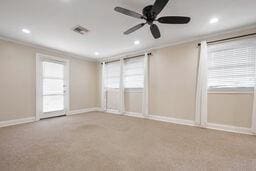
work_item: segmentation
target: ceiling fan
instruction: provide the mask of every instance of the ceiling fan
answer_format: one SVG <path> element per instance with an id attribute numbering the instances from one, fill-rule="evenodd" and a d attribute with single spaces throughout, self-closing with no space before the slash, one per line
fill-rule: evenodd
<path id="1" fill-rule="evenodd" d="M 114 10 L 118 12 L 135 18 L 147 20 L 145 21 L 147 22 L 139 24 L 131 28 L 124 32 L 125 35 L 127 35 L 141 28 L 146 24 L 150 25 L 150 29 L 153 36 L 156 39 L 160 38 L 161 36 L 158 26 L 153 22 L 158 21 L 159 23 L 168 24 L 186 24 L 190 22 L 190 17 L 178 16 L 167 16 L 161 17 L 157 19 L 157 16 L 163 9 L 167 4 L 169 0 L 156 0 L 154 4 L 155 5 L 150 5 L 145 7 L 142 12 L 144 14 L 142 15 L 136 12 L 120 7 L 115 7 L 115 9 Z"/>

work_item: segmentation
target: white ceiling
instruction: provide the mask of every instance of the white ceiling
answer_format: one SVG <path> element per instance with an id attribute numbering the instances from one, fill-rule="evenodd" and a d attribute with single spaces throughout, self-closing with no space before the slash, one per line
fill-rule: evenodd
<path id="1" fill-rule="evenodd" d="M 255 10 L 256 4 L 256 0 L 171 0 L 159 16 L 170 15 L 179 15 L 190 16 L 192 19 L 190 24 L 186 25 L 169 25 L 159 24 L 162 36 L 161 39 L 155 40 L 152 36 L 147 25 L 135 33 L 126 36 L 122 34 L 127 29 L 141 22 L 141 19 L 132 18 L 118 13 L 113 10 L 115 6 L 121 6 L 139 12 L 147 5 L 153 4 L 155 0 L 0 0 L 0 35 L 14 39 L 39 45 L 71 53 L 82 56 L 95 58 L 94 52 L 98 52 L 101 54 L 96 58 L 113 56 L 118 54 L 140 50 L 191 39 L 196 37 L 226 30 L 256 24 L 256 14 Z M 90 30 L 90 32 L 83 36 L 71 31 L 71 28 L 77 25 L 81 25 Z M 213 17 L 219 17 L 219 23 L 213 25 L 209 24 L 209 20 Z M 21 30 L 24 28 L 30 29 L 31 34 L 24 34 Z M 140 40 L 141 45 L 134 45 L 134 40 Z"/>

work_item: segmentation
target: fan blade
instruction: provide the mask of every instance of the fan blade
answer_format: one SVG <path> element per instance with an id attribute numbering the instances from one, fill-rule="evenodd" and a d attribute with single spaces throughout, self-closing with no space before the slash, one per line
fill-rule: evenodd
<path id="1" fill-rule="evenodd" d="M 164 17 L 160 17 L 157 21 L 161 23 L 168 24 L 186 24 L 190 22 L 190 17 L 174 16 L 166 16 Z"/>
<path id="2" fill-rule="evenodd" d="M 150 27 L 151 32 L 154 38 L 157 39 L 161 37 L 161 36 L 158 26 L 154 24 L 153 23 Z"/>
<path id="3" fill-rule="evenodd" d="M 156 16 L 161 12 L 168 2 L 170 0 L 156 0 L 152 8 L 152 13 L 155 17 Z"/>
<path id="4" fill-rule="evenodd" d="M 126 15 L 140 19 L 144 19 L 144 17 L 140 14 L 130 10 L 120 7 L 115 7 L 115 9 L 114 10 L 125 15 Z"/>
<path id="5" fill-rule="evenodd" d="M 142 24 L 139 24 L 131 28 L 124 32 L 125 35 L 127 35 L 139 29 L 145 25 L 145 23 L 140 23 Z"/>

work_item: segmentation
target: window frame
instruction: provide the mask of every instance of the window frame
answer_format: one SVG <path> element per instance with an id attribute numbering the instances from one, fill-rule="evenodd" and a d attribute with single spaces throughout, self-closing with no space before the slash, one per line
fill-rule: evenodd
<path id="1" fill-rule="evenodd" d="M 227 50 L 244 47 L 251 47 L 253 46 L 256 50 L 256 38 L 246 38 L 248 39 L 239 40 L 235 40 L 230 42 L 226 42 L 217 44 L 210 45 L 208 49 L 208 57 L 207 62 L 209 59 L 209 57 L 210 53 L 220 51 Z M 207 87 L 208 93 L 247 93 L 253 93 L 254 91 L 254 87 L 215 87 L 209 87 L 208 85 L 209 67 L 210 66 L 207 66 L 208 70 L 207 77 Z M 256 54 L 255 56 L 255 72 L 256 70 Z M 256 75 L 255 76 L 256 78 Z M 255 81 L 256 83 L 256 80 Z"/>

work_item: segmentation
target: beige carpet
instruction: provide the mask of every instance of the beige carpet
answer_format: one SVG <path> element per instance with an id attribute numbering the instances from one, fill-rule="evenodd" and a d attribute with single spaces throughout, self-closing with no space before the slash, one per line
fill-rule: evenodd
<path id="1" fill-rule="evenodd" d="M 178 125 L 143 119 L 100 113 L 89 113 L 80 115 L 50 119 L 33 123 L 3 128 L 0 128 L 0 171 L 11 170 L 43 170 L 47 171 L 56 170 L 102 170 L 106 171 L 111 170 L 143 170 L 147 171 L 176 170 L 210 170 L 214 171 L 221 170 L 256 170 L 256 137 L 247 135 L 243 135 Z"/>

